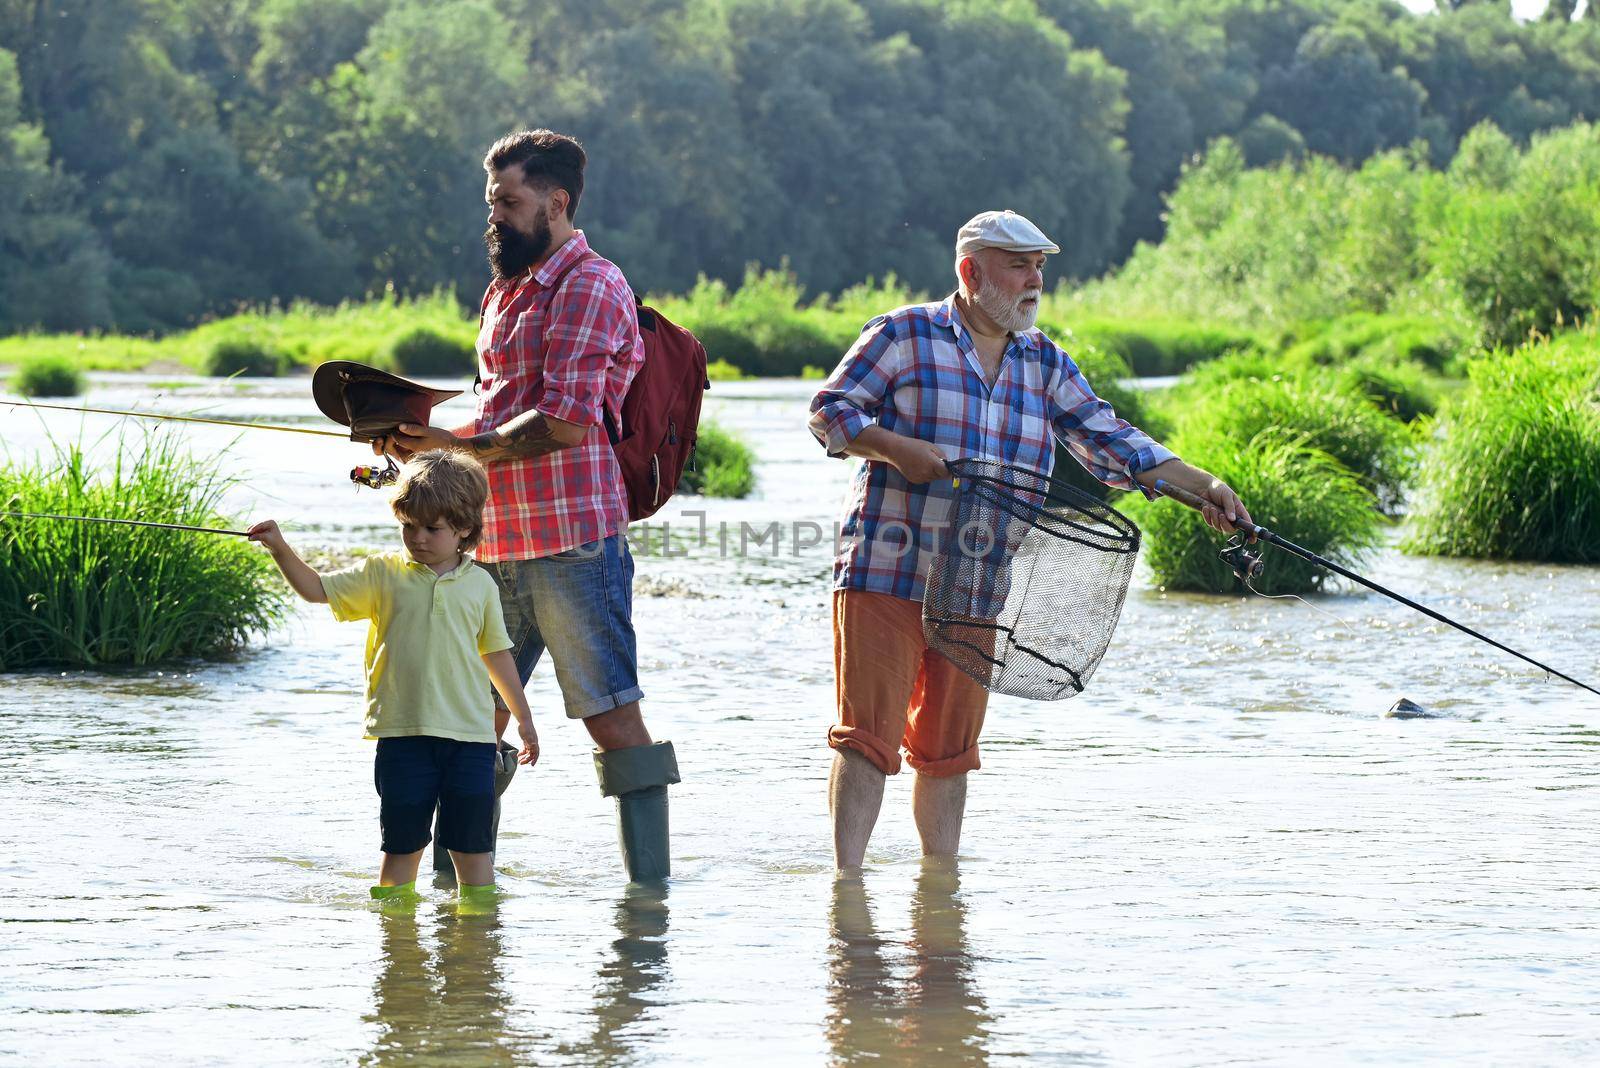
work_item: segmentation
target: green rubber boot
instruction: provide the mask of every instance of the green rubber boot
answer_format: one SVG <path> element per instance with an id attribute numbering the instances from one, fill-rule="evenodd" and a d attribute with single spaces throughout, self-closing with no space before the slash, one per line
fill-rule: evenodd
<path id="1" fill-rule="evenodd" d="M 497 884 L 491 883 L 482 885 L 460 884 L 458 891 L 458 915 L 488 915 L 495 911 L 498 900 Z"/>
<path id="2" fill-rule="evenodd" d="M 492 843 L 496 843 L 501 813 L 500 797 L 508 787 L 518 767 L 516 748 L 502 740 L 498 744 L 495 760 L 494 789 L 496 797 L 492 819 Z M 454 875 L 454 867 L 447 850 L 438 843 L 437 813 L 436 812 L 433 851 L 433 868 L 436 873 Z M 495 851 L 492 844 L 491 854 Z"/>
<path id="3" fill-rule="evenodd" d="M 671 742 L 607 751 L 595 750 L 594 757 L 602 795 L 617 798 L 621 850 L 630 882 L 651 882 L 663 880 L 670 875 L 667 786 L 681 781 Z"/>
<path id="4" fill-rule="evenodd" d="M 408 911 L 413 908 L 422 900 L 415 888 L 415 879 L 407 883 L 391 886 L 372 886 L 369 891 L 372 899 L 378 902 L 380 909 L 385 912 Z"/>

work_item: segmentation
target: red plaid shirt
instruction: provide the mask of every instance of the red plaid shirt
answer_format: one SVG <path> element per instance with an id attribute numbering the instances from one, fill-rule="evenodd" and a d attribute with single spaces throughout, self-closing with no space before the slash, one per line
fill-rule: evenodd
<path id="1" fill-rule="evenodd" d="M 473 433 L 484 433 L 531 409 L 590 429 L 581 444 L 542 457 L 491 462 L 487 465 L 490 493 L 482 539 L 475 558 L 485 562 L 546 557 L 611 535 L 627 526 L 627 508 L 620 470 L 602 420 L 603 409 L 618 420 L 624 393 L 644 360 L 633 292 L 618 267 L 595 254 L 570 271 L 557 289 L 550 288 L 562 272 L 591 250 L 579 230 L 533 274 L 491 284 L 484 297 L 476 347 L 482 384 Z"/>

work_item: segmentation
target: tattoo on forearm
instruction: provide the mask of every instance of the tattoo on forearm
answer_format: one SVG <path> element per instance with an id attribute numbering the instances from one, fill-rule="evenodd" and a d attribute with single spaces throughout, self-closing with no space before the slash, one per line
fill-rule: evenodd
<path id="1" fill-rule="evenodd" d="M 467 438 L 472 453 L 481 461 L 490 461 L 544 456 L 569 446 L 555 437 L 553 428 L 542 413 L 530 412 L 516 417 L 499 428 Z"/>

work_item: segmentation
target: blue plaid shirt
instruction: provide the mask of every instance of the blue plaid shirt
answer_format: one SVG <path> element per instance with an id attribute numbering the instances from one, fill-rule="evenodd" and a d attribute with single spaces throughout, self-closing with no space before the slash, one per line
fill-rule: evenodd
<path id="1" fill-rule="evenodd" d="M 1136 489 L 1132 476 L 1175 457 L 1173 453 L 1116 415 L 1110 405 L 1096 396 L 1072 359 L 1037 328 L 1013 335 L 992 388 L 987 384 L 971 339 L 950 297 L 942 302 L 904 307 L 872 320 L 812 401 L 810 428 L 831 456 L 842 456 L 851 441 L 869 425 L 936 444 L 948 459 L 981 458 L 1048 473 L 1054 462 L 1053 438 L 1059 437 L 1075 458 L 1100 481 L 1120 489 Z M 873 591 L 921 602 L 932 554 L 948 531 L 954 488 L 950 479 L 913 486 L 889 463 L 861 463 L 848 496 L 834 572 L 834 588 Z"/>

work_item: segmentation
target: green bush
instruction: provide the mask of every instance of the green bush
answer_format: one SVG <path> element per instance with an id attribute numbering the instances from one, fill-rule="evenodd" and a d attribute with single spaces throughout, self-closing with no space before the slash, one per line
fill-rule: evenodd
<path id="1" fill-rule="evenodd" d="M 1600 335 L 1587 331 L 1555 341 L 1495 354 L 1472 363 L 1468 388 L 1448 405 L 1439 419 L 1441 434 L 1430 450 L 1404 549 L 1421 554 L 1580 563 L 1600 563 Z"/>
<path id="2" fill-rule="evenodd" d="M 396 337 L 391 341 L 386 354 L 386 363 L 398 373 L 421 376 L 454 377 L 471 372 L 474 368 L 475 350 L 473 344 L 426 327 L 418 327 Z"/>
<path id="3" fill-rule="evenodd" d="M 1212 392 L 1199 396 L 1178 415 L 1178 428 L 1189 436 L 1205 430 L 1243 445 L 1265 431 L 1282 431 L 1302 438 L 1308 446 L 1325 452 L 1361 478 L 1387 509 L 1396 506 L 1415 464 L 1415 439 L 1402 423 L 1383 414 L 1369 400 L 1343 392 L 1325 381 L 1287 377 L 1279 380 L 1240 379 L 1224 383 Z"/>
<path id="4" fill-rule="evenodd" d="M 1277 534 L 1335 562 L 1354 569 L 1379 542 L 1380 520 L 1372 494 L 1339 461 L 1280 430 L 1268 430 L 1244 443 L 1204 430 L 1180 435 L 1172 444 L 1182 457 L 1223 479 L 1239 494 L 1255 521 Z M 1218 555 L 1225 539 L 1205 525 L 1198 512 L 1167 499 L 1149 500 L 1132 493 L 1118 502 L 1143 530 L 1143 555 L 1157 585 L 1169 589 L 1221 593 L 1242 589 L 1238 579 Z M 1272 595 L 1317 591 L 1331 578 L 1329 573 L 1285 552 L 1265 546 L 1264 573 L 1251 584 L 1261 594 Z"/>
<path id="5" fill-rule="evenodd" d="M 68 397 L 80 395 L 85 392 L 86 378 L 72 360 L 64 356 L 49 354 L 39 354 L 24 359 L 13 380 L 13 387 L 18 394 L 29 397 Z"/>
<path id="6" fill-rule="evenodd" d="M 1262 344 L 1254 332 L 1223 325 L 1153 318 L 1115 319 L 1069 315 L 1070 330 L 1053 336 L 1072 352 L 1075 344 L 1090 343 L 1125 360 L 1134 374 L 1141 377 L 1175 375 L 1193 366 L 1232 352 L 1258 350 Z"/>
<path id="7" fill-rule="evenodd" d="M 1302 339 L 1284 354 L 1287 362 L 1336 365 L 1363 357 L 1402 363 L 1417 363 L 1438 372 L 1455 366 L 1470 346 L 1460 329 L 1444 321 L 1424 318 L 1356 313 L 1325 322 L 1301 325 L 1298 331 Z"/>
<path id="8" fill-rule="evenodd" d="M 1366 356 L 1344 364 L 1333 372 L 1333 379 L 1348 392 L 1356 392 L 1366 397 L 1382 411 L 1406 423 L 1434 414 L 1437 408 L 1437 393 L 1427 374 L 1416 363 L 1387 361 L 1380 357 Z"/>
<path id="9" fill-rule="evenodd" d="M 255 377 L 276 377 L 285 371 L 287 361 L 283 353 L 262 339 L 246 335 L 220 336 L 206 352 L 202 368 L 202 374 L 217 377 L 230 377 L 236 375 Z"/>
<path id="10" fill-rule="evenodd" d="M 95 667 L 150 664 L 176 659 L 228 655 L 241 649 L 252 634 L 263 632 L 285 612 L 288 596 L 267 555 L 239 538 L 105 524 L 14 518 L 0 519 L 0 672 L 38 666 Z M 234 526 L 217 510 L 229 481 L 217 475 L 216 459 L 197 460 L 179 453 L 173 438 L 154 433 L 144 439 L 138 459 L 120 459 L 105 478 L 93 480 L 80 445 L 61 447 L 53 458 L 0 468 L 0 499 L 9 511 L 95 516 L 208 526 Z M 124 441 L 120 456 L 129 456 L 136 443 Z"/>
<path id="11" fill-rule="evenodd" d="M 684 492 L 724 498 L 744 498 L 753 491 L 755 483 L 755 453 L 747 444 L 714 423 L 702 422 L 698 430 L 693 461 L 684 472 L 680 485 Z"/>

